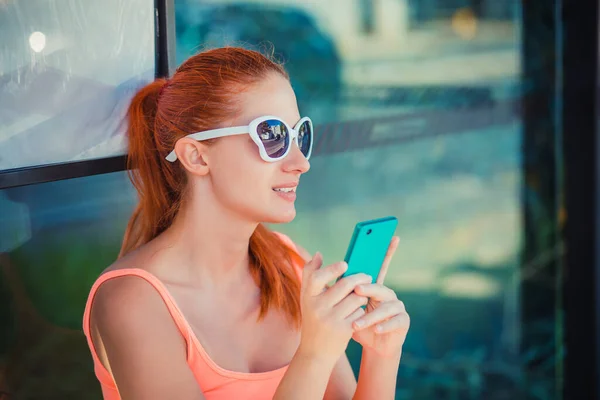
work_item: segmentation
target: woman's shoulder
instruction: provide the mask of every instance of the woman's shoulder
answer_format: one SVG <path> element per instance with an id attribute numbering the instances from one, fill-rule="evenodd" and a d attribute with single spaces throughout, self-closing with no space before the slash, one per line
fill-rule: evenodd
<path id="1" fill-rule="evenodd" d="M 94 314 L 102 316 L 103 311 L 110 315 L 112 320 L 119 319 L 118 313 L 122 310 L 126 310 L 135 307 L 140 311 L 145 311 L 161 302 L 162 293 L 162 286 L 153 272 L 151 267 L 143 257 L 143 253 L 135 250 L 116 260 L 99 274 L 90 292 L 90 296 L 93 300 Z M 122 306 L 127 303 L 127 307 Z M 123 315 L 124 319 L 128 315 Z"/>
<path id="2" fill-rule="evenodd" d="M 152 303 L 156 303 L 160 298 L 160 291 L 154 275 L 135 257 L 127 257 L 118 259 L 101 272 L 96 281 L 92 290 L 94 311 L 103 310 L 111 313 L 114 319 L 116 310 L 123 309 L 122 305 L 127 303 L 128 307 L 151 307 Z"/>
<path id="3" fill-rule="evenodd" d="M 99 276 L 91 289 L 86 308 L 87 319 L 93 329 L 103 327 L 104 334 L 115 337 L 123 337 L 124 331 L 141 333 L 148 329 L 153 332 L 157 326 L 162 324 L 174 317 L 180 330 L 185 328 L 184 324 L 177 320 L 179 314 L 164 284 L 151 272 L 137 264 L 135 258 L 125 260 L 118 260 L 104 270 Z"/>

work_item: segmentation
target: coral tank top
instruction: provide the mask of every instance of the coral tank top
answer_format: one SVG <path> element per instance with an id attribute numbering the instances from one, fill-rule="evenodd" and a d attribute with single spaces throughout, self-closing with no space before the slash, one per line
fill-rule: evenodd
<path id="1" fill-rule="evenodd" d="M 128 268 L 106 272 L 97 279 L 90 290 L 83 317 L 83 329 L 93 359 L 95 374 L 100 383 L 104 400 L 122 400 L 112 376 L 102 364 L 94 347 L 90 330 L 90 315 L 93 298 L 100 285 L 108 280 L 123 276 L 137 276 L 145 280 L 156 289 L 165 303 L 171 316 L 178 329 L 185 340 L 187 349 L 187 363 L 204 395 L 208 400 L 251 399 L 261 400 L 272 399 L 277 388 L 288 366 L 271 371 L 260 373 L 246 373 L 230 371 L 219 367 L 209 356 L 197 338 L 171 295 L 163 283 L 156 277 L 147 271 L 136 268 Z M 287 245 L 295 247 L 292 241 L 287 236 L 277 233 Z M 294 265 L 300 277 L 302 265 Z"/>

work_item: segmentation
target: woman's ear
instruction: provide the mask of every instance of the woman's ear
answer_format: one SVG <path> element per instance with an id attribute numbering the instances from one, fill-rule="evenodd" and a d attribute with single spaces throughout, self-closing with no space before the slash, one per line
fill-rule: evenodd
<path id="1" fill-rule="evenodd" d="M 178 140 L 175 146 L 175 149 L 179 162 L 181 162 L 185 169 L 191 173 L 198 175 L 206 175 L 209 170 L 207 159 L 208 157 L 208 146 L 207 146 L 201 142 L 187 138 L 183 138 Z"/>

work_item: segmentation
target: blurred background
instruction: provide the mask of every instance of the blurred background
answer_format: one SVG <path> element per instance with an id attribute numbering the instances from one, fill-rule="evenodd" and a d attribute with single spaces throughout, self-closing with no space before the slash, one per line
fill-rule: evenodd
<path id="1" fill-rule="evenodd" d="M 80 323 L 88 291 L 100 272 L 116 259 L 127 221 L 137 199 L 124 169 L 124 111 L 135 90 L 158 76 L 168 75 L 188 57 L 206 48 L 235 45 L 273 53 L 289 70 L 302 114 L 311 116 L 317 129 L 311 172 L 304 177 L 297 200 L 298 217 L 291 224 L 271 227 L 287 234 L 311 252 L 322 251 L 326 263 L 342 260 L 356 221 L 391 215 L 398 216 L 401 245 L 385 281 L 405 303 L 412 321 L 398 377 L 396 399 L 593 399 L 596 369 L 594 278 L 592 203 L 586 200 L 595 186 L 590 154 L 595 154 L 595 107 L 598 30 L 597 5 L 571 5 L 568 21 L 561 1 L 471 0 L 107 0 L 100 2 L 61 0 L 30 1 L 0 0 L 0 399 L 101 399 L 100 391 Z M 347 350 L 354 369 L 358 371 L 361 349 L 354 342 Z M 587 224 L 569 229 L 568 222 L 579 218 Z M 580 184 L 570 183 L 569 174 L 577 174 Z"/>

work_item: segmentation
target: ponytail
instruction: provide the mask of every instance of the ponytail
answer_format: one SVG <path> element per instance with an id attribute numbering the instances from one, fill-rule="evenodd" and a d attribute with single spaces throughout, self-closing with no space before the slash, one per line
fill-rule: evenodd
<path id="1" fill-rule="evenodd" d="M 180 186 L 185 179 L 184 174 L 179 173 L 178 179 L 168 179 L 177 173 L 171 164 L 162 159 L 163 150 L 157 133 L 158 103 L 164 88 L 167 83 L 166 79 L 157 79 L 140 90 L 133 98 L 128 110 L 128 150 L 127 167 L 129 176 L 138 193 L 139 201 L 128 223 L 120 252 L 119 258 L 141 245 L 150 241 L 164 231 L 173 221 L 181 200 L 181 191 L 173 188 L 173 182 L 179 182 Z"/>

